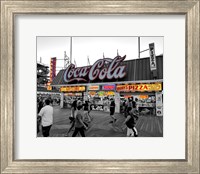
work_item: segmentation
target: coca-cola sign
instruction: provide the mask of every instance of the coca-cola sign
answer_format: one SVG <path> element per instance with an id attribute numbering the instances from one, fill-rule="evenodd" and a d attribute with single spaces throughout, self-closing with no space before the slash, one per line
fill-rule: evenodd
<path id="1" fill-rule="evenodd" d="M 108 80 L 115 79 L 120 79 L 124 77 L 125 77 L 126 73 L 125 69 L 125 65 L 120 65 L 122 61 L 126 58 L 126 54 L 124 57 L 118 56 L 113 59 L 107 58 L 97 60 L 92 66 L 79 67 L 75 67 L 74 63 L 70 65 L 65 69 L 64 74 L 64 81 L 68 83 L 76 80 L 77 81 L 82 81 L 87 82 L 89 79 L 89 81 L 93 81 L 97 79 L 101 80 L 108 79 Z"/>

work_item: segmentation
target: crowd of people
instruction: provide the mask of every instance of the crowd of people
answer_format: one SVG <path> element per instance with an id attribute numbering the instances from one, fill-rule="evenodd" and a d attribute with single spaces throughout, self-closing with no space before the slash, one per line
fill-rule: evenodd
<path id="1" fill-rule="evenodd" d="M 70 126 L 65 135 L 65 136 L 69 136 L 71 134 L 69 134 L 73 129 L 72 137 L 76 137 L 78 135 L 84 137 L 85 137 L 85 131 L 87 130 L 93 119 L 93 118 L 90 113 L 92 109 L 91 104 L 89 100 L 83 101 L 79 98 L 73 100 L 71 106 L 71 115 L 69 116 L 70 122 Z M 41 127 L 42 134 L 44 137 L 48 137 L 51 128 L 53 123 L 53 110 L 52 103 L 51 99 L 50 100 L 49 98 L 38 101 L 38 107 L 37 128 L 37 133 L 39 133 Z M 139 115 L 137 109 L 136 105 L 136 101 L 133 100 L 133 98 L 129 98 L 128 100 L 124 102 L 123 106 L 124 108 L 123 112 L 124 114 L 125 120 L 121 126 L 127 128 L 127 136 L 132 136 L 137 137 L 138 133 L 136 127 L 135 128 L 136 121 L 139 117 L 137 116 Z M 111 98 L 110 101 L 110 117 L 111 119 L 109 123 L 114 123 L 118 120 L 115 116 L 115 102 L 113 98 Z"/>

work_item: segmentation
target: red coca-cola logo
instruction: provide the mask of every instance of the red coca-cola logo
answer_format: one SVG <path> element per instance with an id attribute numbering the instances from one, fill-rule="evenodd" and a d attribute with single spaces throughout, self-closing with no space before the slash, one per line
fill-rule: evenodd
<path id="1" fill-rule="evenodd" d="M 107 58 L 97 60 L 92 66 L 78 67 L 76 69 L 74 64 L 69 65 L 66 69 L 64 73 L 64 81 L 68 83 L 76 80 L 77 81 L 84 81 L 84 82 L 96 80 L 97 78 L 100 80 L 107 79 L 111 80 L 112 79 L 120 79 L 124 77 L 125 77 L 126 73 L 125 69 L 125 65 L 121 65 L 120 67 L 120 63 L 126 58 L 126 54 L 124 57 L 118 56 L 113 59 Z"/>

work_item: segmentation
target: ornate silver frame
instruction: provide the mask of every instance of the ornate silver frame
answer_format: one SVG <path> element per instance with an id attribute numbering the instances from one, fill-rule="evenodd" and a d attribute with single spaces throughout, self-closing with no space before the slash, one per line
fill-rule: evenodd
<path id="1" fill-rule="evenodd" d="M 0 172 L 3 173 L 85 173 L 194 173 L 199 174 L 199 122 L 199 105 L 200 101 L 199 96 L 199 64 L 199 36 L 200 32 L 199 27 L 199 0 L 179 0 L 171 1 L 159 0 L 153 1 L 149 0 L 145 1 L 126 0 L 122 1 L 108 0 L 109 1 L 99 0 L 94 1 L 86 0 L 78 1 L 74 0 L 56 1 L 39 1 L 35 0 L 31 1 L 27 0 L 18 1 L 10 0 L 2 0 L 1 5 L 1 85 L 0 89 L 1 93 L 1 114 L 0 131 L 1 135 L 0 148 Z M 15 100 L 14 95 L 14 65 L 15 61 L 14 56 L 14 29 L 13 31 L 14 17 L 18 14 L 161 14 L 181 14 L 186 15 L 186 118 L 187 122 L 186 129 L 186 153 L 187 158 L 184 160 L 123 160 L 14 160 L 14 119 L 15 110 L 14 105 Z"/>

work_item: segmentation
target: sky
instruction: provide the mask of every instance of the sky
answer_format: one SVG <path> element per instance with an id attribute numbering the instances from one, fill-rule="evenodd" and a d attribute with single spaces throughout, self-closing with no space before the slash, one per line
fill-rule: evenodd
<path id="1" fill-rule="evenodd" d="M 120 56 L 127 55 L 125 60 L 136 59 L 138 58 L 138 37 L 48 37 L 37 37 L 37 62 L 40 62 L 50 67 L 50 60 L 53 56 L 57 58 L 57 65 L 56 70 L 58 74 L 59 70 L 64 68 L 64 51 L 66 51 L 67 56 L 70 57 L 70 50 L 73 50 L 71 54 L 72 59 L 72 63 L 76 62 L 77 67 L 86 66 L 89 58 L 90 64 L 91 65 L 97 60 L 103 58 L 103 54 L 107 58 L 113 58 L 117 56 L 117 51 Z M 140 51 L 148 49 L 150 43 L 155 43 L 155 54 L 158 55 L 163 54 L 164 37 L 140 37 Z M 149 57 L 149 51 L 145 51 L 140 54 L 140 58 L 145 57 Z M 71 41 L 72 48 L 70 49 L 70 43 Z"/>

